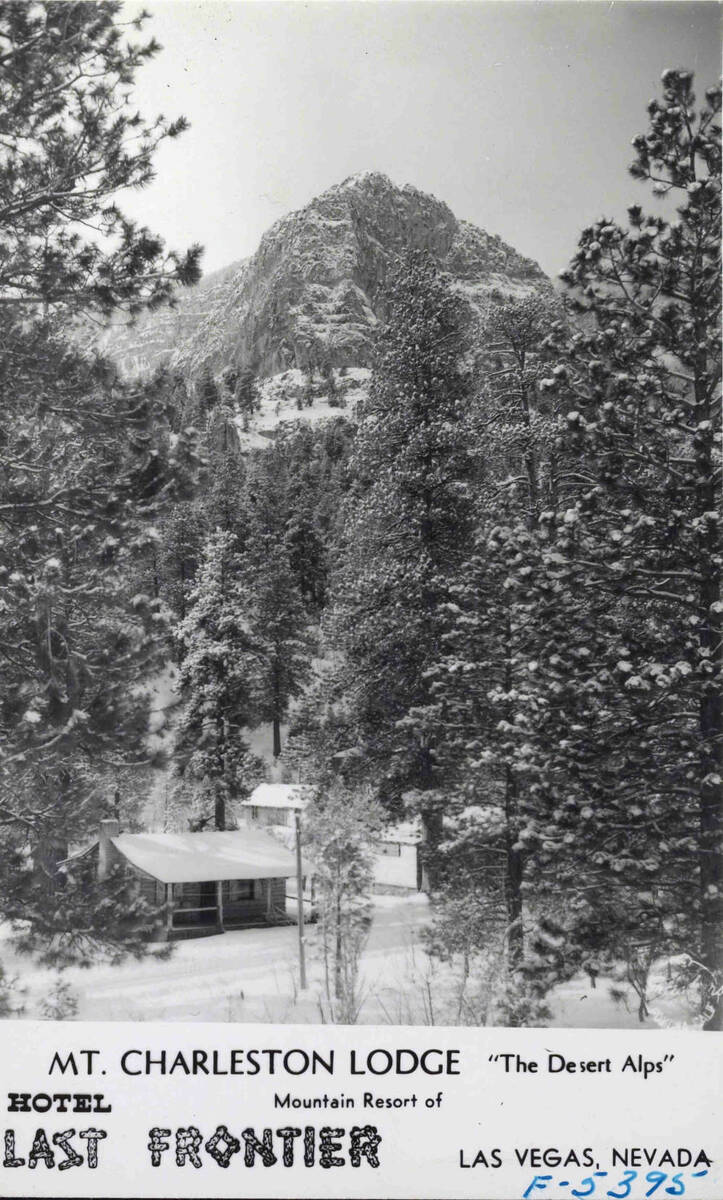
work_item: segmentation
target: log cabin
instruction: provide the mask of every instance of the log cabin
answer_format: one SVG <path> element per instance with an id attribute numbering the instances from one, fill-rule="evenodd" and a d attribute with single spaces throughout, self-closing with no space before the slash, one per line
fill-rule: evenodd
<path id="1" fill-rule="evenodd" d="M 118 864 L 136 881 L 140 892 L 149 903 L 165 907 L 165 928 L 157 930 L 159 939 L 172 940 L 209 935 L 254 925 L 275 924 L 286 921 L 286 881 L 297 872 L 294 855 L 265 831 L 249 827 L 236 831 L 121 834 L 119 821 L 107 818 L 100 823 L 99 836 L 90 846 L 66 860 L 67 865 L 84 866 L 99 879 L 105 879 Z"/>

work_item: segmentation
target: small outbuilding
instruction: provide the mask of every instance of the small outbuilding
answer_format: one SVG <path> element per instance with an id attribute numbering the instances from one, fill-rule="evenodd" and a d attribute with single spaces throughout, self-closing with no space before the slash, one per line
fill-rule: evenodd
<path id="1" fill-rule="evenodd" d="M 248 800 L 241 803 L 240 807 L 247 822 L 247 828 L 259 831 L 266 829 L 273 831 L 273 837 L 300 857 L 302 836 L 299 819 L 308 804 L 312 788 L 300 784 L 262 783 L 255 788 Z M 307 860 L 302 869 L 302 898 L 309 907 L 308 919 L 313 919 L 314 889 L 313 863 Z M 298 909 L 298 881 L 296 877 L 286 885 L 286 895 L 291 904 L 291 913 Z"/>
<path id="2" fill-rule="evenodd" d="M 429 890 L 421 852 L 423 838 L 420 819 L 414 818 L 405 822 L 387 826 L 378 834 L 373 843 L 374 861 L 373 867 L 374 891 L 381 893 L 409 893 Z M 251 829 L 273 828 L 277 836 L 286 839 L 290 847 L 296 813 L 303 814 L 312 789 L 301 784 L 278 784 L 262 783 L 255 789 L 248 800 L 243 802 L 240 807 L 248 816 Z"/>
<path id="3" fill-rule="evenodd" d="M 428 890 L 421 852 L 423 839 L 419 819 L 414 819 L 386 827 L 379 835 L 374 844 L 374 891 L 385 893 L 408 893 Z"/>
<path id="4" fill-rule="evenodd" d="M 68 865 L 84 860 L 94 866 L 98 879 L 105 878 L 116 865 L 121 864 L 137 882 L 140 892 L 150 903 L 165 907 L 165 929 L 158 932 L 168 940 L 223 932 L 227 929 L 280 922 L 286 920 L 286 880 L 297 872 L 295 858 L 285 847 L 262 830 L 247 827 L 237 831 L 121 834 L 117 820 L 103 820 L 97 841 L 81 853 L 67 860 Z"/>
<path id="5" fill-rule="evenodd" d="M 311 788 L 300 784 L 262 783 L 255 788 L 248 800 L 241 803 L 240 808 L 247 814 L 250 821 L 256 826 L 291 827 L 294 823 L 294 813 L 303 812 L 307 805 Z"/>

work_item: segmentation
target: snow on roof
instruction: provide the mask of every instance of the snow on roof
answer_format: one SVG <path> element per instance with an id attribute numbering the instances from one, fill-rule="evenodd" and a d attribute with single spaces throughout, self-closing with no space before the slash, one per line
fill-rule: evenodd
<path id="1" fill-rule="evenodd" d="M 393 825 L 387 826 L 379 833 L 378 841 L 395 842 L 402 844 L 419 844 L 422 840 L 421 824 L 418 818 L 413 819 Z"/>
<path id="2" fill-rule="evenodd" d="M 262 783 L 254 790 L 249 800 L 242 802 L 241 807 L 254 807 L 301 810 L 305 808 L 308 802 L 309 788 L 301 785 Z"/>
<path id="3" fill-rule="evenodd" d="M 133 866 L 164 883 L 184 883 L 220 880 L 281 878 L 295 875 L 296 867 L 294 856 L 275 840 L 261 830 L 245 829 L 240 831 L 216 832 L 124 834 L 111 839 L 114 846 Z"/>

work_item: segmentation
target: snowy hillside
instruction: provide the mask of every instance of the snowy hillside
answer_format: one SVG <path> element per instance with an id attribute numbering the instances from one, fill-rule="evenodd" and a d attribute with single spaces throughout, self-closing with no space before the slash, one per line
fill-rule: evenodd
<path id="1" fill-rule="evenodd" d="M 257 410 L 247 419 L 238 414 L 237 424 L 241 446 L 245 449 L 262 449 L 268 446 L 270 439 L 279 425 L 300 420 L 312 424 L 344 415 L 353 416 L 357 404 L 367 393 L 370 369 L 362 367 L 351 367 L 332 370 L 335 394 L 331 396 L 325 381 L 320 381 L 310 390 L 307 376 L 298 367 L 281 372 L 261 381 L 258 388 Z"/>

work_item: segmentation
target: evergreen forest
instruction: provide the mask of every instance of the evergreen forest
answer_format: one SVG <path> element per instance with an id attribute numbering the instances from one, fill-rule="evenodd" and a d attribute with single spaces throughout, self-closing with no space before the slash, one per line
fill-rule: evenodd
<path id="1" fill-rule="evenodd" d="M 159 146 L 184 134 L 185 121 L 140 117 L 132 101 L 135 75 L 159 50 L 140 18 L 128 29 L 119 3 L 32 3 L 0 8 L 0 911 L 22 953 L 55 967 L 165 953 L 147 941 L 156 913 L 118 874 L 89 887 L 60 865 L 96 832 L 100 818 L 119 815 L 126 830 L 233 830 L 254 787 L 267 780 L 306 784 L 314 793 L 307 832 L 338 913 L 329 952 L 336 977 L 330 1020 L 356 1020 L 359 959 L 369 918 L 369 844 L 386 827 L 411 822 L 419 831 L 429 906 L 426 953 L 460 973 L 467 990 L 458 1020 L 512 1026 L 544 1024 L 550 991 L 576 974 L 624 979 L 646 1017 L 650 975 L 664 962 L 668 988 L 693 997 L 699 1026 L 723 1028 L 723 964 L 720 460 L 720 90 L 682 68 L 667 70 L 633 140 L 627 220 L 604 219 L 570 235 L 578 247 L 557 288 L 492 296 L 482 313 L 472 309 L 428 251 L 402 251 L 388 270 L 363 394 L 348 402 L 353 374 L 323 352 L 304 365 L 295 414 L 262 439 L 250 438 L 266 382 L 252 364 L 233 359 L 130 375 L 94 346 L 93 331 L 170 305 L 200 278 L 201 248 L 175 250 L 123 213 L 123 192 L 150 182 Z M 3 1015 L 20 1010 L 20 987 L 8 974 L 0 982 Z M 321 395 L 330 409 L 323 420 L 306 419 Z"/>

